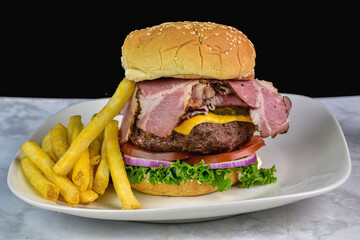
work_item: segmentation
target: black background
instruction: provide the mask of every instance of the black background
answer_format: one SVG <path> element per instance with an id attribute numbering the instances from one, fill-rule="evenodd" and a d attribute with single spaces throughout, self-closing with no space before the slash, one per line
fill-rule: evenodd
<path id="1" fill-rule="evenodd" d="M 3 78 L 0 96 L 95 98 L 111 96 L 119 82 L 125 76 L 120 61 L 122 43 L 127 34 L 133 30 L 159 24 L 166 21 L 196 20 L 217 22 L 235 27 L 244 32 L 253 43 L 257 53 L 255 72 L 257 78 L 273 82 L 280 92 L 294 93 L 314 97 L 355 95 L 360 94 L 360 88 L 356 85 L 351 84 L 351 80 L 356 80 L 356 76 L 350 75 L 350 70 L 356 70 L 357 60 L 351 45 L 355 34 L 354 29 L 356 16 L 348 12 L 351 7 L 344 10 L 334 6 L 329 7 L 306 5 L 259 5 L 245 6 L 235 2 L 217 4 L 208 2 L 199 6 L 189 6 L 178 2 L 167 5 L 157 5 L 153 3 L 146 5 L 136 2 L 135 6 L 129 5 L 120 7 L 91 5 L 89 9 L 84 6 L 24 6 L 8 9 L 11 13 L 4 23 L 9 33 L 4 37 L 9 41 L 4 47 L 9 53 L 3 68 L 10 73 Z"/>

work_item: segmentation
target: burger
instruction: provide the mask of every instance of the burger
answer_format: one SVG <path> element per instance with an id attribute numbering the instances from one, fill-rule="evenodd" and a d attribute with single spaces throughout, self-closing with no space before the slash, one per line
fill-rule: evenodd
<path id="1" fill-rule="evenodd" d="M 256 79 L 254 70 L 256 54 L 253 45 L 246 35 L 234 27 L 208 22 L 186 22 L 170 22 L 131 32 L 126 38 L 122 47 L 122 55 L 121 59 L 126 78 L 134 82 L 136 86 L 134 93 L 121 112 L 123 116 L 119 136 L 129 181 L 134 189 L 151 195 L 180 196 L 194 196 L 219 191 L 225 191 L 235 184 L 241 187 L 272 183 L 276 181 L 275 166 L 268 169 L 260 168 L 261 161 L 255 152 L 265 145 L 264 138 L 287 132 L 289 127 L 288 115 L 291 108 L 290 98 L 281 96 L 271 82 Z"/>

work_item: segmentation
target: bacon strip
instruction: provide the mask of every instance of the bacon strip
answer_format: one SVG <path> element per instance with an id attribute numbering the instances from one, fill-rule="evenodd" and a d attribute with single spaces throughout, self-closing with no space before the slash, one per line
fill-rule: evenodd
<path id="1" fill-rule="evenodd" d="M 258 131 L 260 131 L 262 137 L 275 136 L 280 133 L 286 133 L 289 127 L 288 114 L 291 108 L 291 102 L 289 98 L 285 97 L 281 97 L 277 90 L 271 82 L 259 80 L 236 81 L 232 80 L 233 81 L 227 81 L 233 89 L 236 95 L 244 102 L 251 107 L 250 116 L 253 122 L 257 127 Z"/>
<path id="2" fill-rule="evenodd" d="M 139 99 L 141 109 L 137 121 L 137 127 L 149 133 L 152 133 L 160 137 L 168 137 L 179 122 L 181 117 L 185 114 L 188 106 L 189 99 L 191 99 L 193 87 L 200 82 L 197 80 L 185 80 L 173 79 L 165 80 L 160 80 L 145 81 L 138 84 L 140 90 Z"/>
<path id="3" fill-rule="evenodd" d="M 120 135 L 120 142 L 121 144 L 127 141 L 128 137 L 131 133 L 132 126 L 134 123 L 139 106 L 137 98 L 137 95 L 138 87 L 136 87 L 133 94 L 130 99 L 125 105 L 121 112 L 120 112 L 123 116 L 122 122 L 121 123 L 120 132 L 119 137 Z"/>
<path id="4" fill-rule="evenodd" d="M 214 108 L 217 107 L 234 106 L 245 107 L 249 106 L 247 104 L 243 102 L 243 101 L 233 94 L 225 95 L 217 94 L 213 97 L 205 100 L 206 104 Z"/>

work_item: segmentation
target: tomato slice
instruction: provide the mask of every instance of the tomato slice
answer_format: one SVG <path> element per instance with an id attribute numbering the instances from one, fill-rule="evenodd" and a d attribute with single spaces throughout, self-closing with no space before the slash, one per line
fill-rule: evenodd
<path id="1" fill-rule="evenodd" d="M 242 148 L 229 153 L 225 153 L 212 155 L 195 155 L 191 153 L 185 152 L 153 152 L 141 149 L 130 143 L 125 143 L 121 149 L 124 154 L 129 156 L 142 158 L 147 159 L 159 160 L 168 161 L 174 161 L 179 159 L 190 164 L 191 165 L 195 165 L 200 163 L 203 158 L 205 164 L 217 163 L 230 161 L 238 159 L 244 157 L 248 156 L 255 152 L 263 146 L 265 145 L 265 143 L 261 136 L 253 136 L 249 143 L 245 144 Z"/>
<path id="2" fill-rule="evenodd" d="M 265 145 L 265 143 L 261 136 L 253 136 L 249 143 L 246 144 L 238 150 L 236 150 L 232 152 L 220 154 L 210 155 L 199 155 L 188 158 L 190 159 L 183 160 L 191 165 L 195 165 L 200 163 L 202 159 L 204 160 L 204 164 L 208 164 L 215 163 L 225 162 L 238 159 L 244 157 L 248 156 L 253 153 L 255 152 L 263 146 Z"/>
<path id="3" fill-rule="evenodd" d="M 186 152 L 153 152 L 141 149 L 130 143 L 125 143 L 121 149 L 124 154 L 129 156 L 142 158 L 147 159 L 159 160 L 168 161 L 172 161 L 180 159 L 185 159 L 190 157 L 194 155 L 193 154 Z"/>

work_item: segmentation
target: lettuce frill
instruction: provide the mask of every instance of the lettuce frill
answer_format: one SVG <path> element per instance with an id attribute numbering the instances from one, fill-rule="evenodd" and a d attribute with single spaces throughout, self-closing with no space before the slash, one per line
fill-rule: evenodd
<path id="1" fill-rule="evenodd" d="M 214 188 L 216 187 L 219 192 L 225 191 L 231 187 L 232 183 L 231 179 L 226 176 L 231 174 L 233 169 L 238 170 L 242 177 L 241 176 L 239 187 L 244 187 L 248 188 L 254 185 L 262 185 L 276 182 L 277 178 L 273 176 L 276 171 L 275 165 L 274 167 L 268 169 L 262 168 L 258 169 L 258 164 L 257 160 L 254 164 L 235 168 L 213 169 L 209 169 L 210 165 L 204 165 L 203 159 L 199 164 L 192 166 L 185 162 L 181 163 L 178 161 L 169 166 L 163 168 L 162 166 L 158 167 L 146 167 L 126 165 L 126 169 L 129 180 L 131 184 L 139 184 L 142 180 L 147 179 L 153 186 L 157 183 L 173 184 L 180 185 L 180 183 L 190 181 L 196 181 L 200 183 L 210 184 Z"/>

